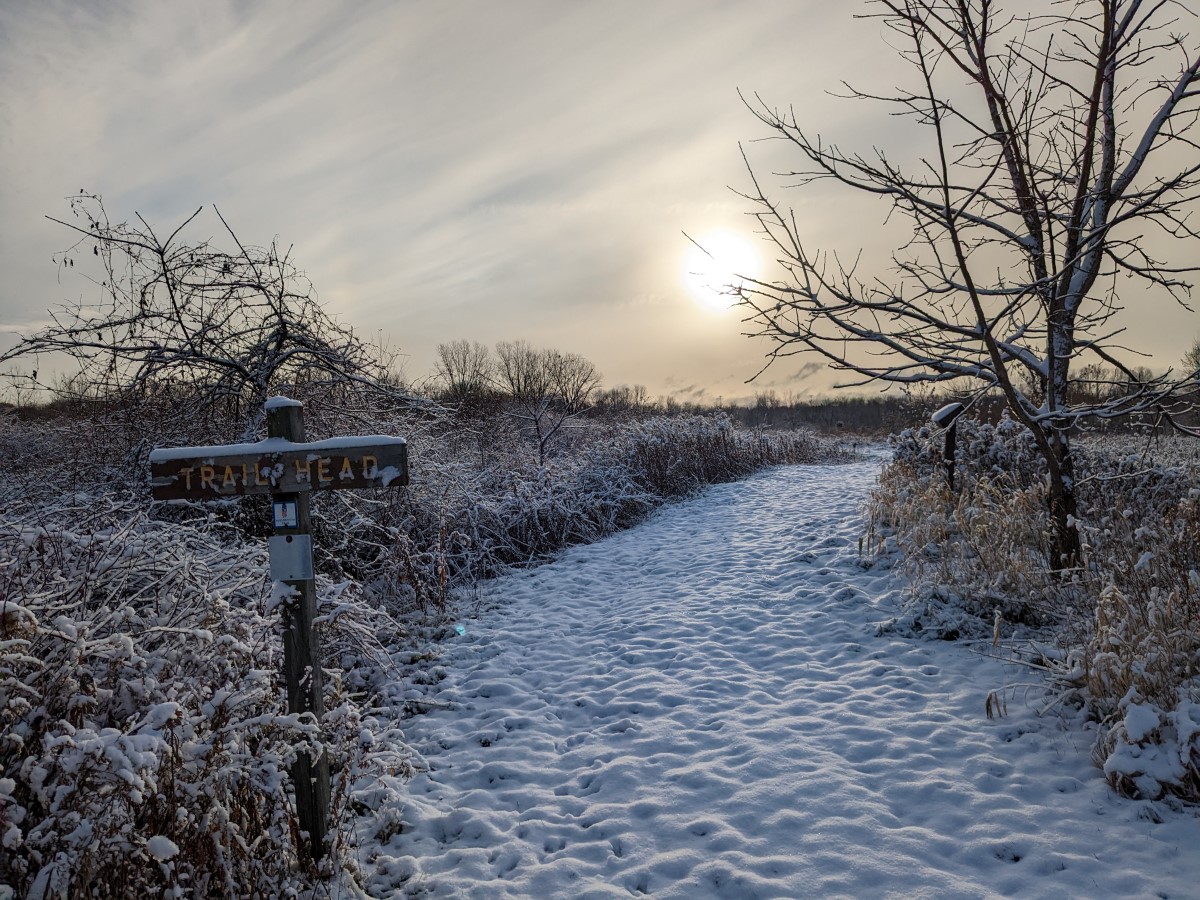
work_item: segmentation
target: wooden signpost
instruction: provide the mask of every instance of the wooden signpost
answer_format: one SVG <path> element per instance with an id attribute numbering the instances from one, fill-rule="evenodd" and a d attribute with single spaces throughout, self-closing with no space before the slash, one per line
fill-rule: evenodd
<path id="1" fill-rule="evenodd" d="M 284 668 L 289 714 L 311 713 L 319 723 L 323 713 L 323 676 L 315 627 L 316 597 L 312 556 L 310 502 L 312 491 L 376 487 L 399 487 L 408 484 L 407 447 L 403 438 L 378 436 L 338 438 L 310 443 L 304 440 L 303 408 L 300 402 L 277 396 L 266 403 L 268 439 L 248 444 L 154 450 L 150 456 L 153 497 L 159 500 L 212 500 L 265 493 L 272 496 L 274 535 L 269 542 L 272 579 L 286 585 L 290 593 L 283 605 Z M 309 834 L 311 857 L 318 860 L 324 855 L 330 795 L 329 759 L 325 753 L 316 760 L 301 751 L 292 769 L 300 827 Z"/>
<path id="2" fill-rule="evenodd" d="M 963 404 L 958 402 L 953 402 L 940 408 L 931 415 L 931 420 L 935 427 L 942 427 L 946 428 L 943 452 L 943 461 L 947 473 L 948 485 L 952 492 L 954 488 L 954 480 L 957 418 L 963 413 L 965 408 Z"/>

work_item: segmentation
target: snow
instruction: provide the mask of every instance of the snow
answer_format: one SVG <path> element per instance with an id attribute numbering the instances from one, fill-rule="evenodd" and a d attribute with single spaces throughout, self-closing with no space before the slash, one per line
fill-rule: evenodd
<path id="1" fill-rule="evenodd" d="M 1139 743 L 1145 740 L 1160 724 L 1160 714 L 1157 708 L 1152 705 L 1140 704 L 1129 704 L 1124 721 L 1126 732 L 1131 741 Z"/>
<path id="2" fill-rule="evenodd" d="M 404 827 L 395 828 L 396 809 L 378 809 L 357 820 L 367 891 L 372 897 L 598 897 L 727 898 L 826 896 L 1193 896 L 1200 877 L 1200 819 L 1167 804 L 1120 799 L 1089 760 L 1093 734 L 1080 721 L 1037 713 L 1043 695 L 1028 673 L 1007 665 L 990 646 L 902 638 L 879 624 L 898 616 L 907 588 L 888 565 L 858 558 L 862 503 L 878 469 L 876 463 L 778 468 L 661 511 L 646 524 L 600 543 L 573 549 L 551 564 L 484 585 L 479 616 L 444 640 L 437 683 L 405 686 L 430 709 L 406 723 L 422 771 L 406 783 L 397 778 Z M 991 690 L 1003 691 L 1008 714 L 988 720 L 984 704 Z M 1131 731 L 1145 724 L 1132 708 Z"/>
<path id="3" fill-rule="evenodd" d="M 933 424 L 939 427 L 951 425 L 954 421 L 962 412 L 964 408 L 962 403 L 954 402 L 945 405 L 933 413 L 930 417 Z"/>
<path id="4" fill-rule="evenodd" d="M 152 706 L 145 715 L 146 722 L 153 730 L 160 731 L 181 715 L 182 711 L 178 703 L 172 702 L 164 702 Z"/>
<path id="5" fill-rule="evenodd" d="M 160 835 L 156 835 L 149 838 L 146 842 L 146 848 L 149 854 L 155 859 L 161 862 L 178 855 L 179 849 L 177 845 L 168 838 Z"/>
<path id="6" fill-rule="evenodd" d="M 401 470 L 393 466 L 387 466 L 379 471 L 379 477 L 383 486 L 388 487 L 394 481 L 402 476 Z"/>
<path id="7" fill-rule="evenodd" d="M 340 437 L 308 442 L 295 442 L 276 437 L 266 438 L 255 442 L 223 445 L 209 445 L 155 449 L 149 454 L 150 463 L 160 463 L 197 458 L 212 458 L 233 456 L 264 455 L 269 453 L 308 452 L 319 456 L 332 451 L 343 451 L 387 445 L 391 446 L 406 445 L 406 440 L 402 437 L 378 435 Z"/>
<path id="8" fill-rule="evenodd" d="M 267 412 L 281 408 L 286 408 L 303 407 L 302 401 L 292 399 L 285 396 L 278 395 L 270 398 L 264 403 L 264 408 Z"/>

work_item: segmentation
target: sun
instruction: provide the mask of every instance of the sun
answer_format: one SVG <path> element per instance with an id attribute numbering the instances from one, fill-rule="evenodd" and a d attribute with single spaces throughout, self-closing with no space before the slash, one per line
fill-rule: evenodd
<path id="1" fill-rule="evenodd" d="M 709 311 L 722 311 L 728 309 L 734 301 L 733 292 L 742 281 L 759 278 L 761 266 L 760 257 L 750 241 L 735 232 L 724 230 L 716 230 L 690 241 L 682 272 L 683 283 L 696 302 Z"/>

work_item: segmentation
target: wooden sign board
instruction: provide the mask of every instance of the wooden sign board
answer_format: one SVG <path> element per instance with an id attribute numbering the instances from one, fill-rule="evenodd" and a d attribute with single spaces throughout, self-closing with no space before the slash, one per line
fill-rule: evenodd
<path id="1" fill-rule="evenodd" d="M 155 500 L 208 500 L 239 496 L 378 487 L 398 487 L 408 484 L 407 446 L 403 438 L 373 436 L 341 438 L 307 443 L 298 443 L 273 437 L 253 444 L 158 449 L 150 455 L 152 493 Z"/>

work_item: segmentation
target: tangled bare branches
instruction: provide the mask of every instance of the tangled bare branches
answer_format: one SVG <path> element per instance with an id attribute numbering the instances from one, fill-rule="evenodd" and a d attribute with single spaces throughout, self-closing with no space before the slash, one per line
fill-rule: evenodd
<path id="1" fill-rule="evenodd" d="M 52 324 L 0 356 L 0 364 L 18 360 L 34 366 L 24 377 L 36 379 L 38 356 L 61 353 L 74 361 L 78 370 L 66 386 L 75 396 L 132 407 L 148 403 L 169 409 L 185 421 L 237 421 L 248 438 L 257 428 L 263 401 L 273 393 L 318 389 L 333 384 L 355 386 L 409 400 L 393 383 L 379 353 L 326 313 L 288 247 L 245 245 L 214 208 L 231 246 L 227 251 L 210 241 L 184 238 L 183 232 L 197 223 L 202 207 L 164 237 L 139 214 L 134 223 L 112 223 L 99 197 L 83 192 L 69 199 L 74 221 L 53 220 L 75 232 L 77 240 L 55 258 L 60 267 L 79 271 L 91 282 L 99 297 L 66 305 L 51 313 Z"/>

